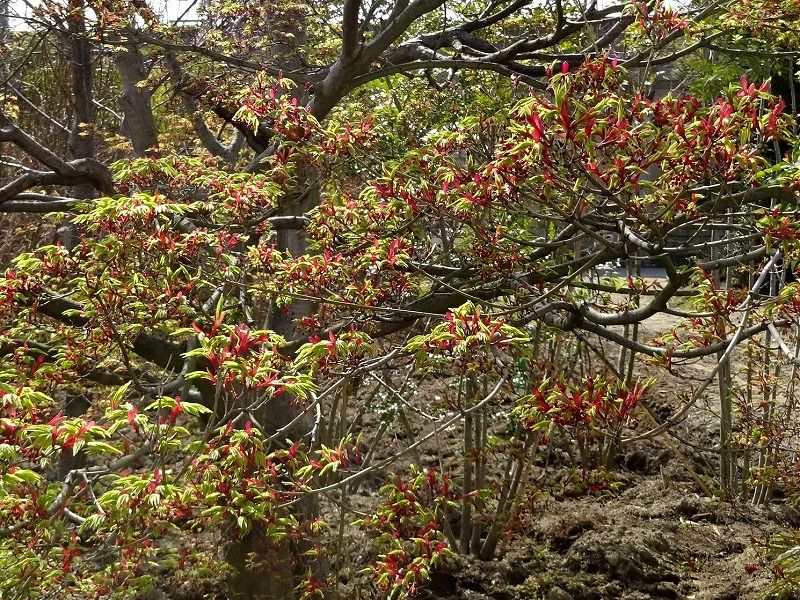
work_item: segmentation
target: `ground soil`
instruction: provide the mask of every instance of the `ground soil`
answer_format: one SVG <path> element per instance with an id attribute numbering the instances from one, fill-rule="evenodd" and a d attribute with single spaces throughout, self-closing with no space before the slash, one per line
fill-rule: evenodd
<path id="1" fill-rule="evenodd" d="M 518 600 L 527 599 L 566 600 L 640 600 L 651 598 L 709 600 L 759 599 L 771 581 L 772 574 L 756 544 L 792 525 L 794 517 L 783 510 L 770 510 L 726 504 L 698 496 L 690 482 L 649 476 L 632 476 L 630 488 L 621 493 L 603 498 L 588 497 L 555 501 L 546 504 L 525 536 L 512 541 L 504 558 L 487 563 L 463 559 L 454 570 L 435 577 L 425 594 L 427 598 Z"/>
<path id="2" fill-rule="evenodd" d="M 616 462 L 615 475 L 621 490 L 577 497 L 548 493 L 530 496 L 531 506 L 515 537 L 503 548 L 501 557 L 487 562 L 461 556 L 449 569 L 435 574 L 420 596 L 428 599 L 489 600 L 643 600 L 649 598 L 708 600 L 762 599 L 774 576 L 763 549 L 771 537 L 800 526 L 800 513 L 785 501 L 754 508 L 746 499 L 723 501 L 703 495 L 687 469 L 659 439 L 650 439 L 627 446 Z M 712 450 L 718 438 L 716 414 L 719 401 L 715 385 L 711 385 L 707 394 L 670 433 L 694 471 L 714 488 L 715 456 Z M 716 362 L 711 358 L 677 367 L 672 374 L 643 363 L 636 366 L 641 375 L 657 374 L 657 382 L 648 394 L 648 405 L 661 422 L 679 410 L 682 392 L 688 392 L 710 374 Z M 644 323 L 640 339 L 647 340 L 672 327 L 677 319 L 662 314 Z M 554 461 L 538 465 L 538 482 L 555 482 L 564 477 L 564 465 Z M 354 504 L 367 509 L 376 489 L 367 483 L 353 496 Z M 418 392 L 432 396 L 443 393 L 435 384 Z M 436 458 L 423 453 L 422 462 L 434 463 Z"/>

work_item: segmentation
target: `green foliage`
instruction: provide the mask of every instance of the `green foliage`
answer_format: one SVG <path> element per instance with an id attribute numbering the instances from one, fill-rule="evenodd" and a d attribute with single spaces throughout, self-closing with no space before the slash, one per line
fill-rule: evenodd
<path id="1" fill-rule="evenodd" d="M 453 499 L 450 478 L 433 470 L 421 471 L 414 469 L 408 483 L 399 477 L 382 487 L 380 493 L 386 498 L 377 512 L 355 523 L 369 533 L 379 555 L 375 565 L 366 569 L 361 573 L 373 575 L 380 589 L 385 590 L 388 598 L 404 598 L 413 595 L 429 578 L 432 572 L 446 564 L 455 554 L 449 546 L 442 529 L 442 522 L 457 504 Z"/>
<path id="2" fill-rule="evenodd" d="M 742 31 L 766 26 L 752 15 L 765 7 L 787 20 L 796 16 L 796 6 L 748 1 L 697 24 L 662 2 L 631 3 L 619 17 L 628 29 L 619 44 L 637 75 L 594 47 L 598 32 L 577 27 L 587 17 L 575 8 L 524 7 L 485 25 L 483 51 L 466 50 L 451 21 L 475 17 L 475 2 L 457 2 L 420 13 L 387 45 L 400 56 L 415 49 L 458 66 L 422 69 L 420 78 L 397 74 L 395 57 L 380 54 L 358 63 L 381 29 L 359 28 L 354 55 L 310 76 L 314 63 L 336 62 L 341 45 L 330 32 L 346 19 L 340 5 L 215 1 L 202 3 L 205 24 L 191 82 L 161 65 L 193 32 L 168 29 L 141 3 L 88 3 L 97 16 L 85 38 L 119 44 L 134 21 L 164 38 L 147 51 L 152 70 L 141 91 L 173 80 L 174 95 L 157 89 L 164 145 L 149 156 L 113 162 L 113 189 L 68 205 L 80 239 L 73 249 L 52 243 L 18 255 L 0 281 L 0 592 L 11 597 L 138 597 L 159 589 L 164 566 L 212 588 L 229 575 L 218 539 L 260 550 L 248 567 L 263 576 L 273 553 L 294 562 L 344 551 L 345 496 L 352 485 L 455 428 L 463 434 L 463 455 L 455 473 L 415 465 L 380 488 L 380 503 L 358 522 L 376 554 L 362 573 L 390 599 L 413 596 L 461 550 L 488 559 L 522 510 L 538 447 L 560 432 L 582 453 L 564 484 L 567 492 L 605 493 L 619 486 L 607 469 L 649 386 L 607 360 L 602 344 L 616 342 L 667 367 L 721 351 L 738 329 L 746 301 L 756 321 L 786 328 L 800 313 L 799 287 L 788 285 L 773 302 L 720 283 L 718 256 L 701 242 L 675 247 L 672 235 L 688 228 L 692 241 L 710 224 L 721 230 L 735 212 L 739 247 L 724 247 L 754 270 L 779 247 L 790 262 L 798 259 L 796 218 L 797 160 L 770 166 L 763 150 L 789 137 L 793 124 L 784 103 L 722 62 L 689 63 L 699 97 L 643 94 L 652 66 L 667 62 L 705 36 L 758 49 L 792 44 L 793 31 L 747 46 Z M 214 157 L 180 135 L 207 115 L 246 139 L 257 158 L 248 166 L 233 153 Z M 679 288 L 692 294 L 695 313 L 655 341 L 621 338 L 617 331 L 663 311 Z M 595 271 L 607 261 L 647 258 L 663 266 L 668 280 L 659 286 L 638 277 L 603 279 Z M 301 597 L 322 597 L 337 581 L 300 568 L 294 575 Z M 82 133 L 107 137 L 102 153 L 120 152 L 116 129 L 101 119 Z M 317 500 L 341 503 L 339 531 L 307 507 Z M 459 41 L 442 56 L 417 39 L 430 30 Z M 747 430 L 749 448 L 782 439 L 769 426 Z M 432 399 L 411 394 L 427 376 L 445 381 Z M 384 433 L 402 424 L 407 444 L 386 451 Z M 527 47 L 521 60 L 547 60 L 548 67 L 520 66 L 511 56 L 515 44 Z M 755 474 L 767 483 L 783 476 L 776 461 Z M 173 95 L 194 106 L 186 118 L 173 115 Z M 466 73 L 489 56 L 496 74 Z M 278 53 L 291 71 L 260 69 Z M 75 20 L 55 4 L 46 8 L 59 23 Z M 465 534 L 457 545 L 450 525 L 458 516 Z M 400 387 L 388 380 L 399 369 L 411 369 Z M 220 73 L 212 58 L 245 69 Z M 360 425 L 373 417 L 381 425 L 364 435 Z M 376 3 L 379 18 L 401 22 Z M 307 98 L 331 100 L 330 113 Z M 66 170 L 68 185 L 84 176 L 71 169 Z M 18 117 L 22 105 L 16 99 L 6 110 Z M 53 85 L 50 70 L 34 79 Z M 591 369 L 590 350 L 604 359 Z M 681 272 L 674 264 L 693 254 Z M 517 67 L 524 79 L 505 78 Z M 426 427 L 410 425 L 408 411 Z M 85 399 L 85 412 L 70 409 Z"/>

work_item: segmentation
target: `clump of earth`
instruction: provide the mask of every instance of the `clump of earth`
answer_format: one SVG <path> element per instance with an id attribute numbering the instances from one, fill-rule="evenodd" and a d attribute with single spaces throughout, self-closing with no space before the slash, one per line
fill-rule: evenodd
<path id="1" fill-rule="evenodd" d="M 672 481 L 667 488 L 660 478 L 640 476 L 625 492 L 603 498 L 589 497 L 551 501 L 544 506 L 529 530 L 511 544 L 503 558 L 488 563 L 464 558 L 448 572 L 435 575 L 422 597 L 430 599 L 497 600 L 629 600 L 664 599 L 711 600 L 761 599 L 772 578 L 772 573 L 754 541 L 764 540 L 796 524 L 790 511 L 724 503 L 697 496 L 690 482 Z"/>

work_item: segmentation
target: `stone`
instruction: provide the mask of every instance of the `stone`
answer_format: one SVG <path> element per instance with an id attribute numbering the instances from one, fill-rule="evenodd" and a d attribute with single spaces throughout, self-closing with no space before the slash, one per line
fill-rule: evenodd
<path id="1" fill-rule="evenodd" d="M 561 588 L 556 586 L 556 587 L 551 588 L 546 597 L 546 600 L 573 600 L 572 596 Z"/>

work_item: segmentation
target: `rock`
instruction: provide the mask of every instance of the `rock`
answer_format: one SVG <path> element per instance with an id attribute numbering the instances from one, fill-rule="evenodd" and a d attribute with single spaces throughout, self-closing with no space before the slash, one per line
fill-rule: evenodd
<path id="1" fill-rule="evenodd" d="M 645 473 L 648 469 L 648 456 L 643 450 L 634 450 L 626 455 L 624 460 L 625 468 L 632 472 Z"/>
<path id="2" fill-rule="evenodd" d="M 603 600 L 603 598 L 616 598 L 618 595 L 613 595 L 605 596 L 596 589 L 585 584 L 584 583 L 576 582 L 573 586 L 569 588 L 569 591 L 575 600 Z"/>
<path id="3" fill-rule="evenodd" d="M 553 527 L 549 533 L 551 538 L 549 544 L 551 549 L 560 553 L 566 552 L 572 545 L 577 540 L 587 531 L 595 530 L 595 526 L 594 522 L 588 519 L 580 519 L 568 525 L 562 521 L 558 523 L 556 527 Z"/>
<path id="4" fill-rule="evenodd" d="M 644 593 L 649 598 L 659 598 L 667 600 L 677 600 L 681 597 L 678 592 L 677 587 L 674 583 L 668 582 L 659 582 L 640 587 L 640 591 Z"/>
<path id="5" fill-rule="evenodd" d="M 620 598 L 622 594 L 622 589 L 618 582 L 612 581 L 602 586 L 597 590 L 592 590 L 595 594 L 595 598 Z"/>
<path id="6" fill-rule="evenodd" d="M 785 507 L 785 517 L 786 521 L 791 527 L 796 528 L 800 528 L 800 510 L 793 506 L 788 503 Z"/>
<path id="7" fill-rule="evenodd" d="M 712 506 L 712 500 L 705 498 L 688 496 L 681 499 L 680 503 L 676 508 L 677 513 L 687 518 L 694 518 L 696 515 L 709 513 Z"/>
<path id="8" fill-rule="evenodd" d="M 714 600 L 739 600 L 741 593 L 741 588 L 739 582 L 732 582 L 721 592 L 715 596 Z"/>
<path id="9" fill-rule="evenodd" d="M 653 583 L 664 581 L 675 582 L 680 579 L 673 568 L 669 554 L 671 546 L 667 539 L 660 533 L 638 528 L 618 528 L 608 531 L 592 531 L 585 534 L 573 545 L 565 560 L 565 566 L 574 572 L 586 571 L 605 574 L 626 584 Z"/>
<path id="10" fill-rule="evenodd" d="M 745 544 L 734 540 L 730 540 L 724 543 L 724 552 L 728 554 L 740 554 L 744 552 L 746 548 Z"/>
<path id="11" fill-rule="evenodd" d="M 547 600 L 573 600 L 573 596 L 568 593 L 559 587 L 555 587 L 551 588 L 546 597 Z"/>
<path id="12" fill-rule="evenodd" d="M 432 572 L 429 583 L 429 589 L 437 595 L 448 597 L 456 593 L 458 584 L 458 579 L 454 574 L 447 572 L 437 571 L 433 573 Z"/>

